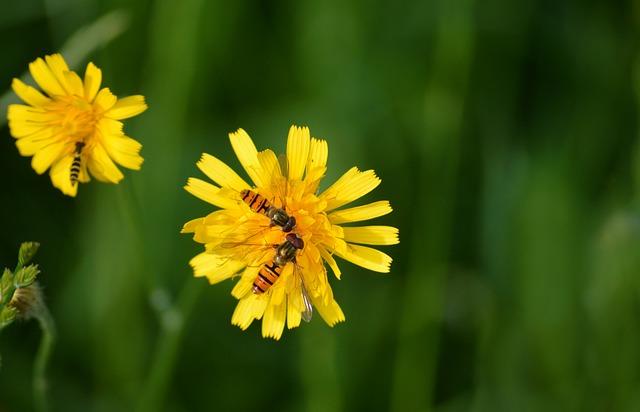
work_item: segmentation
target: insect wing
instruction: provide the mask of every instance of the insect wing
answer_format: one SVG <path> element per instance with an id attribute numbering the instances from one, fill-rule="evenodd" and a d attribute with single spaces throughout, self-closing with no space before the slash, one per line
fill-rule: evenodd
<path id="1" fill-rule="evenodd" d="M 304 307 L 304 311 L 302 313 L 302 319 L 306 322 L 310 322 L 312 318 L 313 314 L 313 305 L 312 305 L 310 297 L 309 297 L 305 287 L 303 285 L 302 287 L 302 295 Z"/>
<path id="2" fill-rule="evenodd" d="M 296 266 L 296 271 L 299 277 L 300 281 L 300 285 L 303 304 L 304 309 L 301 315 L 303 320 L 306 322 L 310 322 L 312 318 L 313 314 L 313 306 L 310 298 L 307 291 L 301 274 L 300 273 L 298 268 Z"/>

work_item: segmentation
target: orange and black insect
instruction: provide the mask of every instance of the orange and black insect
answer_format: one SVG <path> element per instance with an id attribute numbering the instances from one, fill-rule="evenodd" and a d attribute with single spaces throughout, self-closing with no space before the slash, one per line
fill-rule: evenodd
<path id="1" fill-rule="evenodd" d="M 266 216 L 270 219 L 270 226 L 278 226 L 282 228 L 282 231 L 286 233 L 291 232 L 296 225 L 296 218 L 288 215 L 284 209 L 275 207 L 263 196 L 249 189 L 244 189 L 240 194 L 242 199 L 254 212 L 262 214 Z"/>
<path id="2" fill-rule="evenodd" d="M 295 234 L 290 233 L 286 235 L 285 242 L 277 246 L 275 256 L 271 262 L 265 264 L 261 267 L 253 284 L 253 293 L 257 294 L 261 294 L 267 291 L 279 278 L 284 267 L 290 262 L 296 263 L 296 253 L 304 248 L 304 241 Z"/>
<path id="3" fill-rule="evenodd" d="M 71 164 L 70 173 L 70 179 L 72 186 L 77 184 L 81 168 L 82 155 L 82 151 L 85 145 L 85 142 L 76 142 L 73 160 Z"/>
<path id="4" fill-rule="evenodd" d="M 296 264 L 296 256 L 298 251 L 304 249 L 304 241 L 295 234 L 289 233 L 285 237 L 285 242 L 277 246 L 276 251 L 276 255 L 272 261 L 263 265 L 260 269 L 256 278 L 253 283 L 253 288 L 252 290 L 254 294 L 263 294 L 278 280 L 284 267 L 289 263 Z M 300 279 L 300 285 L 304 309 L 301 315 L 302 319 L 308 322 L 312 319 L 313 311 L 313 305 L 305 287 L 300 273 L 298 272 Z M 297 270 L 297 266 L 294 266 L 294 270 Z"/>

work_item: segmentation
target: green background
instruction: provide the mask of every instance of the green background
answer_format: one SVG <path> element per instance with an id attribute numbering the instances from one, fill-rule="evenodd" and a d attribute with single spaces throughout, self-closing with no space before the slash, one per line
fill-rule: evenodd
<path id="1" fill-rule="evenodd" d="M 127 173 L 121 185 L 83 184 L 76 199 L 66 197 L 30 168 L 30 159 L 20 157 L 4 122 L 1 131 L 2 220 L 0 264 L 13 267 L 21 240 L 40 240 L 41 281 L 59 333 L 50 366 L 50 409 L 64 411 L 341 410 L 444 411 L 640 411 L 640 229 L 638 123 L 640 4 L 636 2 L 577 2 L 484 0 L 283 2 L 279 1 L 22 0 L 1 2 L 0 13 L 0 94 L 37 57 L 62 50 L 82 73 L 89 58 L 104 70 L 104 84 L 119 96 L 145 94 L 150 110 L 126 122 L 125 131 L 143 143 L 143 171 Z M 313 135 L 329 140 L 329 171 L 323 188 L 352 166 L 375 169 L 382 179 L 381 186 L 361 202 L 389 199 L 396 211 L 375 222 L 400 227 L 401 244 L 383 249 L 395 258 L 390 276 L 371 273 L 342 261 L 343 280 L 331 283 L 348 321 L 330 329 L 318 317 L 276 341 L 261 339 L 259 323 L 244 332 L 229 324 L 234 305 L 230 281 L 214 286 L 192 278 L 186 262 L 202 248 L 178 232 L 185 221 L 208 213 L 211 208 L 181 189 L 188 176 L 201 176 L 194 165 L 202 151 L 211 152 L 239 170 L 226 134 L 242 126 L 259 147 L 282 152 L 290 124 L 309 125 Z M 0 412 L 31 410 L 31 372 L 40 335 L 36 321 L 12 324 L 0 337 Z M 120 13 L 92 25 L 99 17 L 115 9 Z M 88 24 L 94 31 L 77 33 Z"/>

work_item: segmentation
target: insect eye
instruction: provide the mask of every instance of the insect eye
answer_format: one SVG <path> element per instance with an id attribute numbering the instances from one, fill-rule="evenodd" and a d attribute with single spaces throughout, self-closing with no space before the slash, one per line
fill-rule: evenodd
<path id="1" fill-rule="evenodd" d="M 290 233 L 286 235 L 286 240 L 292 244 L 296 249 L 303 249 L 304 247 L 304 243 L 303 239 L 292 233 Z"/>

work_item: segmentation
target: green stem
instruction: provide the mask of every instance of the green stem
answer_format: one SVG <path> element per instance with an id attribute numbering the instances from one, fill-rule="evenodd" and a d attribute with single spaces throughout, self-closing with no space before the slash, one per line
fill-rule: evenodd
<path id="1" fill-rule="evenodd" d="M 137 410 L 141 412 L 160 410 L 164 394 L 166 393 L 175 364 L 185 328 L 185 322 L 190 316 L 203 289 L 202 285 L 196 279 L 190 278 L 184 284 L 176 306 L 171 306 L 161 313 L 162 332 L 154 355 L 151 362 L 151 371 L 138 404 Z"/>
<path id="2" fill-rule="evenodd" d="M 42 331 L 42 337 L 38 349 L 34 365 L 33 384 L 33 392 L 36 410 L 41 411 L 45 411 L 49 410 L 48 404 L 46 370 L 55 340 L 55 325 L 52 317 L 47 307 L 43 304 L 36 316 Z"/>

